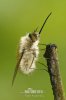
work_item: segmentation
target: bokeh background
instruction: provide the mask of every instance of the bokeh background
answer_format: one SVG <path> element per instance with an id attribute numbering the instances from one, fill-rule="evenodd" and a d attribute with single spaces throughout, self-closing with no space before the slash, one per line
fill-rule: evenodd
<path id="1" fill-rule="evenodd" d="M 13 88 L 12 85 L 12 79 L 14 70 L 16 63 L 16 53 L 19 41 L 21 36 L 23 36 L 27 33 L 25 32 L 32 32 L 38 25 L 38 32 L 43 22 L 49 13 L 52 12 L 52 14 L 50 18 L 48 20 L 42 32 L 40 40 L 40 43 L 46 43 L 44 44 L 53 43 L 57 44 L 58 48 L 59 63 L 60 69 L 61 74 L 64 88 L 65 93 L 66 91 L 66 0 L 0 0 L 0 100 L 37 100 L 53 100 L 53 95 L 50 82 L 49 76 L 47 72 L 45 71 L 35 71 L 31 74 L 27 76 L 19 72 L 18 73 L 15 80 Z M 29 88 L 31 88 L 36 90 L 38 89 L 46 91 L 42 96 L 26 96 L 19 93 Z M 40 62 L 46 64 L 46 63 L 45 59 L 42 58 L 41 60 L 39 57 Z M 41 65 L 37 63 L 37 68 L 42 68 L 45 67 Z M 44 51 L 42 51 L 41 53 L 40 51 L 40 56 L 43 57 L 42 54 L 43 56 Z M 45 48 L 45 46 L 40 46 L 40 48 Z"/>

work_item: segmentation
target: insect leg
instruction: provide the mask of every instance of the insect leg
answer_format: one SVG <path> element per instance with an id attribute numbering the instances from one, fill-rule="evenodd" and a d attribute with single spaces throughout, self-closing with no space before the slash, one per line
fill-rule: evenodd
<path id="1" fill-rule="evenodd" d="M 38 62 L 40 64 L 46 67 L 47 69 L 42 68 L 44 69 L 40 69 L 40 70 L 44 70 L 48 72 L 47 68 L 48 70 L 48 68 L 45 64 Z"/>
<path id="2" fill-rule="evenodd" d="M 40 44 L 38 45 L 45 45 L 46 47 L 47 44 L 38 43 Z"/>
<path id="3" fill-rule="evenodd" d="M 38 61 L 37 60 L 38 63 L 46 67 L 47 69 L 48 67 L 46 65 Z"/>
<path id="4" fill-rule="evenodd" d="M 31 68 L 29 69 L 41 70 L 46 70 L 44 71 L 49 72 L 45 69 L 41 69 L 37 68 Z"/>
<path id="5" fill-rule="evenodd" d="M 47 49 L 45 49 L 40 49 L 40 51 L 43 51 Z"/>
<path id="6" fill-rule="evenodd" d="M 34 60 L 34 56 L 33 59 L 29 68 L 32 69 L 40 70 L 44 70 L 48 72 L 49 71 L 43 68 L 41 69 L 35 68 L 31 68 L 32 64 Z M 42 63 L 38 62 L 39 63 L 46 67 L 48 67 Z"/>
<path id="7" fill-rule="evenodd" d="M 23 50 L 20 57 L 18 62 L 17 63 L 14 73 L 12 83 L 12 87 L 13 85 L 14 81 L 16 77 L 17 72 L 19 67 L 20 62 L 23 56 L 25 49 L 23 49 Z"/>
<path id="8" fill-rule="evenodd" d="M 33 59 L 29 68 L 31 68 L 32 65 L 35 57 L 33 57 Z"/>

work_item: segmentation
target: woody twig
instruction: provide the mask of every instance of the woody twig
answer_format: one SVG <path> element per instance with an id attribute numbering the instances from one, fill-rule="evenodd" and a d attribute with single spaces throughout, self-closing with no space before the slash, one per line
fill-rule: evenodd
<path id="1" fill-rule="evenodd" d="M 49 74 L 52 87 L 54 98 L 54 100 L 65 100 L 65 98 L 63 88 L 61 77 L 60 73 L 59 64 L 58 58 L 57 47 L 55 44 L 49 44 L 46 46 L 46 50 L 44 56 L 47 61 L 48 70 Z"/>

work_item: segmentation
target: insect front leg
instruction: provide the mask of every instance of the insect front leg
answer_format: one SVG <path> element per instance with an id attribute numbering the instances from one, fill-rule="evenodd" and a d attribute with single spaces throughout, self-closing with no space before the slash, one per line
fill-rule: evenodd
<path id="1" fill-rule="evenodd" d="M 40 44 L 38 45 L 45 45 L 46 47 L 47 44 L 38 43 Z"/>
<path id="2" fill-rule="evenodd" d="M 47 49 L 40 49 L 40 51 L 45 51 Z"/>

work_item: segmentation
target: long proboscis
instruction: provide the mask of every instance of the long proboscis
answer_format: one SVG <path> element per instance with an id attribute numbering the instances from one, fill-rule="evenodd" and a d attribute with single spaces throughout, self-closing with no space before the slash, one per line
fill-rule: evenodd
<path id="1" fill-rule="evenodd" d="M 46 18 L 39 32 L 39 35 L 42 31 L 42 30 L 44 27 L 48 19 L 52 13 L 52 11 Z"/>

